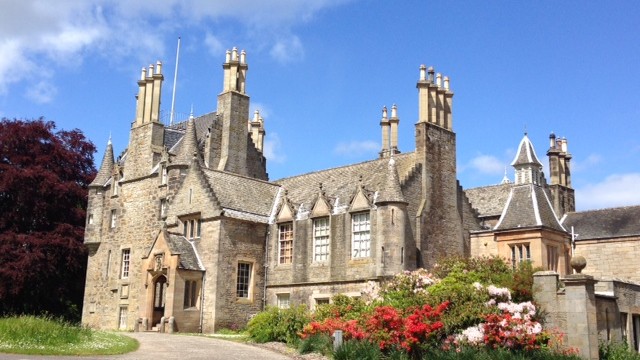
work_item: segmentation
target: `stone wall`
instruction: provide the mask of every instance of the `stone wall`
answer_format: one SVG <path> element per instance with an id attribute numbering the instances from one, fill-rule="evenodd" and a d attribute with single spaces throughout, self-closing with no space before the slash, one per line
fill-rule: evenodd
<path id="1" fill-rule="evenodd" d="M 598 278 L 611 279 L 619 278 L 621 273 L 626 275 L 624 280 L 640 283 L 640 271 L 638 271 L 638 260 L 640 257 L 640 237 L 631 237 L 596 240 L 580 240 L 576 241 L 575 255 L 579 255 L 584 256 L 588 264 L 588 272 Z"/>
<path id="2" fill-rule="evenodd" d="M 431 268 L 440 258 L 453 255 L 464 255 L 465 247 L 460 214 L 458 208 L 458 192 L 456 174 L 456 134 L 444 128 L 425 122 L 416 123 L 416 161 L 421 164 L 423 177 L 423 194 L 424 204 L 420 221 L 421 260 L 419 267 Z"/>

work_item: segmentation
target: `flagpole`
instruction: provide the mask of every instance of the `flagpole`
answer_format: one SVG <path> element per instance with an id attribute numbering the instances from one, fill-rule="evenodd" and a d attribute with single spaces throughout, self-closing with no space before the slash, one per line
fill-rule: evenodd
<path id="1" fill-rule="evenodd" d="M 175 116 L 175 102 L 176 88 L 178 72 L 179 57 L 181 37 L 178 37 L 177 51 L 176 55 L 176 59 L 174 77 L 173 81 L 172 98 L 170 114 L 170 125 L 173 125 Z"/>

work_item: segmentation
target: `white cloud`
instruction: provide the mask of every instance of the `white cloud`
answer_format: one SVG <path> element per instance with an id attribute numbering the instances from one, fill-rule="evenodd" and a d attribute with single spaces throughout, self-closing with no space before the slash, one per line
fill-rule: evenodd
<path id="1" fill-rule="evenodd" d="M 573 159 L 571 162 L 571 168 L 570 166 L 572 172 L 579 172 L 587 170 L 593 166 L 601 163 L 603 159 L 601 155 L 597 154 L 591 154 L 584 159 Z"/>
<path id="2" fill-rule="evenodd" d="M 221 56 L 221 55 L 225 50 L 223 45 L 221 41 L 214 35 L 209 32 L 207 32 L 204 42 L 210 54 L 217 57 Z"/>
<path id="3" fill-rule="evenodd" d="M 282 163 L 286 160 L 286 156 L 282 152 L 281 146 L 281 142 L 278 134 L 274 132 L 265 136 L 264 143 L 264 150 L 263 152 L 268 161 L 271 161 L 275 163 Z"/>
<path id="4" fill-rule="evenodd" d="M 109 61 L 117 63 L 123 59 L 133 59 L 144 62 L 166 55 L 163 36 L 178 32 L 181 28 L 203 26 L 209 29 L 219 20 L 225 18 L 238 22 L 246 33 L 239 36 L 247 37 L 252 34 L 260 34 L 260 40 L 277 60 L 286 61 L 304 55 L 302 40 L 289 32 L 293 26 L 308 21 L 321 10 L 340 5 L 350 0 L 272 0 L 268 1 L 260 0 L 168 0 L 158 1 L 136 0 L 127 1 L 107 0 L 68 0 L 64 1 L 36 0 L 3 1 L 0 16 L 0 54 L 0 95 L 6 94 L 12 85 L 21 82 L 37 85 L 41 80 L 40 75 L 43 70 L 55 73 L 55 69 L 80 65 L 87 56 L 100 55 Z M 203 43 L 213 52 L 222 49 L 223 40 L 208 33 Z"/>
<path id="5" fill-rule="evenodd" d="M 365 140 L 363 141 L 353 141 L 346 143 L 343 142 L 336 145 L 334 149 L 334 153 L 341 155 L 347 155 L 351 157 L 358 157 L 367 154 L 375 153 L 380 150 L 380 144 L 377 142 L 369 140 Z"/>
<path id="6" fill-rule="evenodd" d="M 27 91 L 26 96 L 33 101 L 40 104 L 50 103 L 54 99 L 57 92 L 57 88 L 47 81 L 44 80 L 39 82 L 33 86 L 29 87 Z"/>
<path id="7" fill-rule="evenodd" d="M 270 51 L 270 55 L 280 63 L 288 63 L 298 61 L 304 57 L 304 49 L 302 44 L 299 38 L 295 35 L 291 35 L 291 36 L 279 39 L 273 46 Z"/>
<path id="8" fill-rule="evenodd" d="M 640 183 L 640 173 L 629 173 L 625 174 L 614 174 L 607 177 L 600 182 L 586 185 L 576 189 L 576 205 L 580 210 L 593 209 L 640 204 L 640 192 L 637 188 Z"/>
<path id="9" fill-rule="evenodd" d="M 470 160 L 466 167 L 471 168 L 481 173 L 491 175 L 499 175 L 504 173 L 505 167 L 507 165 L 496 157 L 491 155 L 483 155 L 481 154 Z"/>

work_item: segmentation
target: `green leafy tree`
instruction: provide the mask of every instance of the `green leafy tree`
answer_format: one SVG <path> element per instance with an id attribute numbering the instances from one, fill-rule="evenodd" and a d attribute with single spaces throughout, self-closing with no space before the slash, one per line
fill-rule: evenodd
<path id="1" fill-rule="evenodd" d="M 83 245 L 83 239 L 87 198 L 87 187 L 96 173 L 93 161 L 94 145 L 78 130 L 56 131 L 55 123 L 41 119 L 33 121 L 1 119 L 0 124 L 0 314 L 14 313 L 19 314 L 48 314 L 65 317 L 70 320 L 78 320 L 82 302 L 87 253 Z"/>

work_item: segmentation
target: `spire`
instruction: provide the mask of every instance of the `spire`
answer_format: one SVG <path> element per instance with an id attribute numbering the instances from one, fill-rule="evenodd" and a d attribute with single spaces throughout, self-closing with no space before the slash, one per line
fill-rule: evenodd
<path id="1" fill-rule="evenodd" d="M 114 165 L 114 159 L 113 148 L 110 135 L 105 152 L 100 168 L 95 178 L 89 186 L 102 186 L 108 181 L 112 174 Z"/>
<path id="2" fill-rule="evenodd" d="M 195 125 L 193 117 L 190 117 L 187 123 L 185 134 L 182 139 L 182 143 L 177 155 L 176 158 L 175 164 L 190 164 L 194 156 L 198 152 Z"/>
<path id="3" fill-rule="evenodd" d="M 508 177 L 507 172 L 507 168 L 505 165 L 503 180 L 502 178 L 501 184 L 510 184 L 511 182 L 509 178 Z"/>
<path id="4" fill-rule="evenodd" d="M 376 200 L 376 204 L 387 203 L 407 203 L 404 198 L 400 184 L 399 177 L 397 173 L 396 165 L 395 160 L 392 156 L 389 160 L 387 168 L 387 172 L 385 181 L 380 191 Z"/>
<path id="5" fill-rule="evenodd" d="M 542 184 L 542 165 L 536 154 L 533 146 L 526 133 L 525 134 L 518 147 L 518 151 L 514 159 L 511 164 L 516 171 L 515 185 L 532 183 L 538 185 Z"/>

